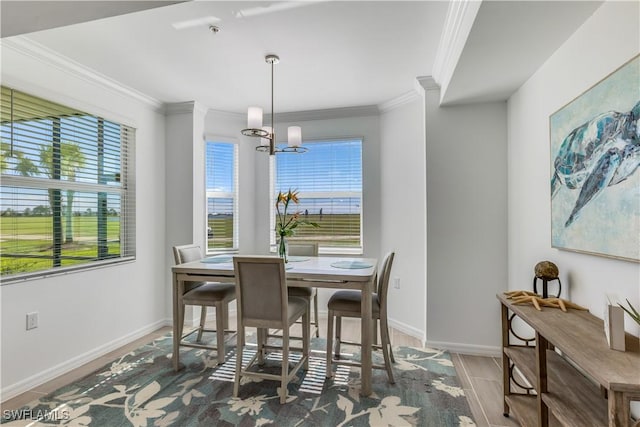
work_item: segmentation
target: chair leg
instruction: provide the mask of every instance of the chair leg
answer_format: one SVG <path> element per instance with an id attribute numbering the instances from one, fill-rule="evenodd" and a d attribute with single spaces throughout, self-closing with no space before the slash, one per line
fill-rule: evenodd
<path id="1" fill-rule="evenodd" d="M 390 342 L 389 338 L 388 329 L 382 325 L 380 326 L 381 334 L 382 348 L 385 366 L 390 384 L 394 384 L 395 382 L 391 365 L 390 357 L 389 353 L 390 349 Z M 377 322 L 375 319 L 374 321 L 376 324 Z"/>
<path id="2" fill-rule="evenodd" d="M 373 326 L 373 344 L 376 345 L 378 344 L 378 327 L 377 322 L 374 321 Z"/>
<path id="3" fill-rule="evenodd" d="M 243 341 L 242 336 L 244 336 L 244 327 L 240 325 L 238 327 L 237 343 L 236 354 L 236 366 L 234 382 L 233 395 L 234 397 L 238 397 L 240 379 L 241 375 L 242 364 L 243 350 Z"/>
<path id="4" fill-rule="evenodd" d="M 333 320 L 334 318 L 332 310 L 329 310 L 328 313 L 327 339 L 326 356 L 326 377 L 328 378 L 332 377 L 332 371 L 333 335 L 334 331 L 333 330 Z"/>
<path id="5" fill-rule="evenodd" d="M 227 303 L 223 302 L 217 302 L 216 305 L 216 337 L 217 359 L 217 364 L 219 365 L 225 363 L 225 333 L 224 322 L 223 305 Z"/>
<path id="6" fill-rule="evenodd" d="M 229 328 L 229 316 L 228 303 L 226 302 L 222 302 L 220 306 L 220 314 L 223 320 L 222 326 L 223 325 L 223 330 L 228 330 Z M 217 312 L 216 315 L 216 319 L 218 315 L 218 313 Z"/>
<path id="7" fill-rule="evenodd" d="M 207 313 L 207 306 L 202 305 L 204 306 L 201 306 L 201 312 L 199 330 L 197 336 L 197 342 L 201 342 L 202 338 L 203 331 L 204 331 Z"/>
<path id="8" fill-rule="evenodd" d="M 282 361 L 281 384 L 280 403 L 282 404 L 286 403 L 287 393 L 287 388 L 289 368 L 288 366 L 289 356 L 289 332 L 288 327 L 285 329 L 283 329 L 283 336 Z"/>
<path id="9" fill-rule="evenodd" d="M 390 335 L 389 331 L 388 322 L 386 318 L 381 318 L 380 321 L 380 329 L 386 331 L 387 341 L 386 345 L 387 343 L 389 350 L 390 358 L 392 363 L 395 363 L 395 360 L 393 352 L 391 343 L 390 342 Z M 383 345 L 385 345 L 384 342 L 383 340 Z"/>
<path id="10" fill-rule="evenodd" d="M 309 352 L 310 330 L 310 316 L 311 314 L 308 310 L 303 316 L 303 330 L 302 334 L 303 340 L 303 356 L 305 360 L 303 368 L 308 371 L 309 367 Z"/>
<path id="11" fill-rule="evenodd" d="M 341 336 L 341 316 L 336 316 L 336 322 L 335 329 L 336 327 L 335 340 L 335 358 L 338 359 L 340 358 Z"/>
<path id="12" fill-rule="evenodd" d="M 268 329 L 262 328 L 257 328 L 257 337 L 258 365 L 262 366 L 264 363 L 265 350 L 264 347 L 266 340 L 266 334 L 268 334 Z"/>
<path id="13" fill-rule="evenodd" d="M 177 328 L 177 335 L 178 339 L 177 340 L 178 344 L 181 344 L 184 327 L 185 305 L 178 302 L 178 309 L 177 318 L 178 316 L 177 323 L 178 321 Z M 178 345 L 178 349 L 175 353 L 177 360 L 174 361 L 174 365 L 176 368 L 176 370 L 179 369 L 179 355 L 180 357 L 179 345 Z"/>
<path id="14" fill-rule="evenodd" d="M 318 306 L 318 298 L 317 289 L 316 292 L 314 296 L 314 315 L 316 331 L 316 337 L 319 337 L 319 325 Z"/>

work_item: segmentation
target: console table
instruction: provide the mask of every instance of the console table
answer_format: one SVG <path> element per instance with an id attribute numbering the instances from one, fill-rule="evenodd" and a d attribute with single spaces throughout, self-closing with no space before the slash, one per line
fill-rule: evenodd
<path id="1" fill-rule="evenodd" d="M 497 297 L 501 304 L 502 320 L 504 415 L 513 414 L 522 426 L 579 426 L 640 427 L 640 421 L 633 422 L 630 413 L 630 401 L 640 400 L 640 351 L 638 338 L 627 333 L 626 342 L 627 351 L 622 352 L 609 349 L 604 332 L 603 321 L 588 312 L 570 309 L 566 312 L 553 308 L 544 307 L 540 312 L 530 305 L 515 305 L 504 295 L 498 293 Z M 517 317 L 534 329 L 535 337 L 526 337 L 514 324 Z"/>

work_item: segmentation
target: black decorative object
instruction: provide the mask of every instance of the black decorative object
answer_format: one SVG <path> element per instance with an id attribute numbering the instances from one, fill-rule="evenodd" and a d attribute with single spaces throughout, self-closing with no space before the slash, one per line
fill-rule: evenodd
<path id="1" fill-rule="evenodd" d="M 537 286 L 537 280 L 540 279 L 543 281 L 542 288 L 542 298 L 549 298 L 548 289 L 548 281 L 558 280 L 558 289 L 557 294 L 553 297 L 559 298 L 562 289 L 561 284 L 559 277 L 559 271 L 557 266 L 553 263 L 549 261 L 542 261 L 537 264 L 536 265 L 534 270 L 535 274 L 533 281 L 533 288 L 534 292 L 538 293 Z"/>

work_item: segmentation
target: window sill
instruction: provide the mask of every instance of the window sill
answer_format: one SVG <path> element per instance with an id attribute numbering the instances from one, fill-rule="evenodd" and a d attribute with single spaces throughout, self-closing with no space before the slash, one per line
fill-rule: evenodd
<path id="1" fill-rule="evenodd" d="M 60 268 L 55 270 L 51 270 L 39 272 L 28 273 L 17 275 L 2 277 L 1 280 L 0 286 L 9 285 L 33 280 L 46 279 L 51 277 L 65 275 L 110 267 L 127 263 L 135 262 L 135 257 L 128 257 L 119 259 L 100 262 L 95 262 L 90 265 L 86 265 L 73 267 Z"/>

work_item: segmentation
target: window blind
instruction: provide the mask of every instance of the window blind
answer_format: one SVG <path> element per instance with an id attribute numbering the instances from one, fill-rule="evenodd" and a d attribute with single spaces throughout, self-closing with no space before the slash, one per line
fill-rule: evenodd
<path id="1" fill-rule="evenodd" d="M 135 187 L 133 158 L 135 135 L 135 129 L 3 86 L 1 90 L 0 119 L 0 169 L 2 177 L 0 188 L 1 241 L 0 248 L 3 281 L 31 276 L 37 276 L 66 269 L 89 267 L 97 263 L 120 261 L 135 258 Z"/>
<path id="2" fill-rule="evenodd" d="M 293 206 L 292 214 L 298 212 L 302 218 L 319 224 L 318 228 L 307 226 L 298 227 L 294 236 L 290 237 L 289 241 L 310 241 L 319 243 L 320 250 L 326 253 L 347 251 L 362 253 L 362 139 L 341 139 L 341 140 L 305 141 L 308 151 L 301 155 L 289 154 L 276 155 L 271 158 L 271 244 L 275 246 L 275 198 L 279 191 L 285 192 L 290 189 L 299 191 L 299 204 Z"/>
<path id="3" fill-rule="evenodd" d="M 229 142 L 206 142 L 205 168 L 206 172 L 207 238 L 207 252 L 237 250 L 238 246 L 238 164 L 237 145 Z"/>

